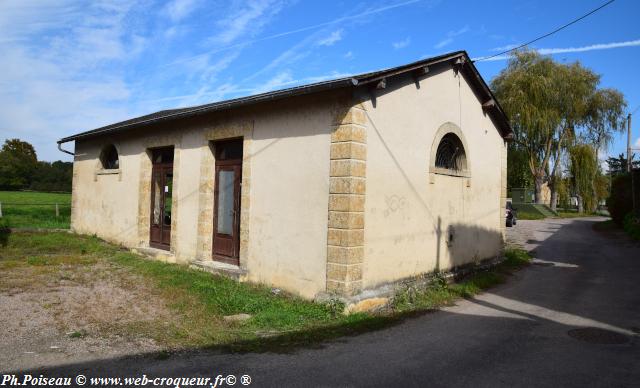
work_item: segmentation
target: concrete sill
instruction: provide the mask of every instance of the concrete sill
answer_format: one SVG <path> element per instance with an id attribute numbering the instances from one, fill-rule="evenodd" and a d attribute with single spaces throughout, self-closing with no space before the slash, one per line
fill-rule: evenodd
<path id="1" fill-rule="evenodd" d="M 196 269 L 205 271 L 213 274 L 225 276 L 239 281 L 243 281 L 247 274 L 247 270 L 234 265 L 219 262 L 211 260 L 197 260 L 190 263 L 190 267 Z"/>
<path id="2" fill-rule="evenodd" d="M 132 248 L 132 252 L 156 259 L 162 261 L 166 262 L 175 263 L 176 261 L 175 255 L 169 251 L 161 249 L 150 247 L 140 247 L 136 248 Z"/>
<path id="3" fill-rule="evenodd" d="M 113 175 L 120 174 L 122 170 L 118 169 L 102 169 L 97 171 L 96 170 L 96 175 Z"/>
<path id="4" fill-rule="evenodd" d="M 463 177 L 470 178 L 471 176 L 470 172 L 467 170 L 454 170 L 436 167 L 431 167 L 429 171 L 431 173 L 439 175 L 444 175 L 458 177 Z"/>

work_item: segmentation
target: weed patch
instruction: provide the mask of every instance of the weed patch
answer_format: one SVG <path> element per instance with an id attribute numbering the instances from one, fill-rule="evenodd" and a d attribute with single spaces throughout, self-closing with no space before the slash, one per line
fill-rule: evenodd
<path id="1" fill-rule="evenodd" d="M 400 312 L 429 310 L 444 306 L 450 305 L 457 299 L 471 297 L 488 288 L 504 282 L 508 275 L 528 264 L 532 260 L 526 251 L 519 249 L 510 249 L 505 252 L 505 260 L 493 268 L 473 273 L 458 282 L 449 284 L 440 273 L 435 273 L 433 279 L 428 286 L 421 288 L 414 286 L 406 286 L 398 291 L 392 301 L 393 309 Z"/>

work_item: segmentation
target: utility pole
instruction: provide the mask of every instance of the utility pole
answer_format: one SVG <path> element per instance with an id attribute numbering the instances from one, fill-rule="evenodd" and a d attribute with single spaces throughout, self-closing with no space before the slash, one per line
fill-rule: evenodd
<path id="1" fill-rule="evenodd" d="M 632 168 L 631 169 L 632 165 L 631 140 L 631 113 L 629 113 L 627 119 L 628 134 L 627 141 L 627 172 L 631 172 Z"/>
<path id="2" fill-rule="evenodd" d="M 632 114 L 629 112 L 627 119 L 628 128 L 627 149 L 627 170 L 631 176 L 631 186 L 632 204 L 633 214 L 638 217 L 640 210 L 636 202 L 636 198 L 634 176 L 635 174 L 632 167 L 632 157 L 631 134 L 631 118 Z"/>

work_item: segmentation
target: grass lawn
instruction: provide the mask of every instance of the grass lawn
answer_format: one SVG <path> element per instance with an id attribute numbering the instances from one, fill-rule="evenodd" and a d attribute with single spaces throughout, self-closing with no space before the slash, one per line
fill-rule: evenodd
<path id="1" fill-rule="evenodd" d="M 601 214 L 593 213 L 579 213 L 576 211 L 558 211 L 558 216 L 561 218 L 575 218 L 586 217 L 597 216 Z"/>
<path id="2" fill-rule="evenodd" d="M 575 210 L 566 209 L 568 210 L 558 209 L 557 213 L 559 218 L 574 218 L 581 217 L 604 216 L 608 216 L 608 214 L 599 212 L 591 213 L 579 213 Z M 546 217 L 544 215 L 536 211 L 529 211 L 526 207 L 520 206 L 517 211 L 517 215 L 518 219 L 525 220 L 532 220 L 543 219 Z"/>
<path id="3" fill-rule="evenodd" d="M 71 201 L 71 194 L 61 193 L 19 192 L 0 191 L 0 201 L 2 204 L 2 209 L 3 217 L 1 222 L 13 228 L 33 228 L 56 229 L 68 229 L 70 225 Z M 59 204 L 59 217 L 56 217 L 55 210 L 55 204 Z"/>
<path id="4" fill-rule="evenodd" d="M 608 211 L 602 210 L 590 213 L 590 212 L 579 213 L 576 209 L 564 209 L 558 208 L 557 214 L 561 218 L 574 218 L 581 217 L 604 216 L 609 216 Z"/>
<path id="5" fill-rule="evenodd" d="M 520 220 L 534 220 L 543 219 L 546 217 L 538 212 L 531 212 L 524 210 L 517 210 L 517 219 Z"/>
<path id="6" fill-rule="evenodd" d="M 85 337 L 149 338 L 167 349 L 219 347 L 241 351 L 280 350 L 384 327 L 398 322 L 408 316 L 452 303 L 458 298 L 471 296 L 490 286 L 503 282 L 511 272 L 527 264 L 529 257 L 524 251 L 507 250 L 507 260 L 490 271 L 477 272 L 456 283 L 435 282 L 427 288 L 401 290 L 387 311 L 342 315 L 343 305 L 335 301 L 325 304 L 314 303 L 283 293 L 275 294 L 267 287 L 237 282 L 183 266 L 146 259 L 95 238 L 62 232 L 14 232 L 4 236 L 4 246 L 0 251 L 0 295 L 13 295 L 36 290 L 44 295 L 51 290 L 64 289 L 57 301 L 42 303 L 56 318 L 56 328 L 70 338 L 81 340 Z M 73 294 L 74 287 L 83 289 L 84 302 L 72 304 L 65 302 L 66 295 Z M 222 317 L 240 313 L 251 314 L 251 319 L 241 322 L 229 322 Z M 90 295 L 106 288 L 111 290 L 106 299 Z M 135 316 L 134 310 L 147 306 L 149 310 Z M 112 300 L 121 294 L 126 296 L 121 300 Z M 103 315 L 100 320 L 93 315 Z"/>

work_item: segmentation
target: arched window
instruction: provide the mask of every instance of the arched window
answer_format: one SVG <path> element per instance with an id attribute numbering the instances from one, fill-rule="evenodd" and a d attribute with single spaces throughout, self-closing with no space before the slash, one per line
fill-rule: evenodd
<path id="1" fill-rule="evenodd" d="M 119 169 L 119 158 L 118 153 L 116 147 L 112 144 L 111 144 L 104 147 L 101 153 L 100 159 L 103 169 Z"/>
<path id="2" fill-rule="evenodd" d="M 450 170 L 457 172 L 466 171 L 467 169 L 466 155 L 464 147 L 459 137 L 452 133 L 448 133 L 443 136 L 438 145 L 436 154 L 435 167 Z"/>

